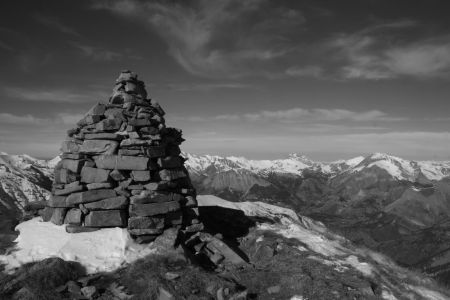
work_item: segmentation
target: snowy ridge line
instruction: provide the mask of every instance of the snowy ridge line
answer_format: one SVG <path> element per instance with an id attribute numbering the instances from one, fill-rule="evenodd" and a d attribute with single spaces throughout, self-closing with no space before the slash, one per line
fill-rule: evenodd
<path id="1" fill-rule="evenodd" d="M 187 159 L 186 166 L 190 172 L 201 174 L 208 170 L 213 169 L 217 172 L 238 171 L 248 171 L 256 174 L 267 175 L 272 172 L 283 174 L 292 174 L 301 176 L 305 170 L 317 171 L 332 176 L 345 172 L 353 173 L 362 171 L 369 168 L 377 167 L 386 171 L 393 177 L 399 180 L 403 180 L 414 181 L 421 176 L 431 180 L 442 180 L 443 178 L 450 177 L 450 161 L 412 161 L 381 153 L 376 153 L 366 156 L 360 156 L 347 160 L 340 160 L 332 162 L 315 162 L 304 156 L 293 154 L 284 159 L 268 160 L 252 160 L 241 157 L 232 156 L 228 157 L 183 153 L 182 155 Z"/>

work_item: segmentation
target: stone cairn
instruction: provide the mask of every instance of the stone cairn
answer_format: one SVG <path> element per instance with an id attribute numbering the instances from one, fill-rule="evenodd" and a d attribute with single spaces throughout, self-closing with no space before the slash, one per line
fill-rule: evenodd
<path id="1" fill-rule="evenodd" d="M 67 224 L 66 231 L 70 233 L 86 232 L 108 227 L 126 227 L 133 238 L 140 243 L 151 242 L 167 228 L 176 227 L 191 235 L 203 230 L 203 224 L 199 221 L 196 194 L 184 165 L 185 158 L 181 157 L 180 145 L 184 140 L 180 129 L 166 127 L 164 117 L 165 112 L 157 102 L 148 99 L 143 81 L 138 80 L 137 75 L 129 71 L 123 71 L 118 78 L 108 104 L 101 103 L 94 105 L 78 123 L 76 128 L 69 130 L 67 139 L 61 144 L 62 159 L 55 168 L 55 177 L 51 197 L 47 204 L 46 213 L 47 219 L 58 225 Z"/>

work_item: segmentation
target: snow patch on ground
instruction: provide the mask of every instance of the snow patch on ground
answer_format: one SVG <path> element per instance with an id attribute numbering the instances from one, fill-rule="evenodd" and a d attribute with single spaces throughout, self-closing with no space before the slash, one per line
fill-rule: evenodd
<path id="1" fill-rule="evenodd" d="M 88 273 L 113 271 L 125 263 L 130 263 L 149 254 L 154 253 L 155 250 L 149 248 L 144 245 L 139 245 L 133 242 L 126 229 L 118 228 L 107 228 L 92 232 L 72 234 L 66 233 L 65 226 L 57 226 L 50 222 L 45 222 L 39 217 L 22 223 L 15 228 L 21 233 L 16 240 L 17 244 L 15 248 L 9 254 L 0 256 L 0 263 L 5 265 L 6 270 L 12 270 L 23 264 L 44 259 L 50 257 L 59 257 L 65 260 L 74 261 L 78 262 L 87 268 Z"/>

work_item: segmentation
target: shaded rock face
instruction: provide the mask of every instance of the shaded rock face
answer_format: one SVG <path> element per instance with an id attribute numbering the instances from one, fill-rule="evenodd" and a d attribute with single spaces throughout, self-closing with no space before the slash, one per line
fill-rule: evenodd
<path id="1" fill-rule="evenodd" d="M 137 75 L 129 71 L 123 71 L 117 80 L 108 103 L 99 103 L 93 106 L 77 124 L 77 128 L 69 129 L 67 139 L 61 144 L 62 159 L 56 166 L 51 198 L 47 203 L 48 219 L 58 225 L 69 224 L 70 233 L 87 231 L 91 228 L 118 227 L 127 227 L 131 235 L 143 241 L 153 240 L 168 227 L 185 227 L 195 234 L 196 228 L 201 228 L 198 216 L 196 194 L 184 165 L 185 159 L 180 156 L 180 145 L 183 141 L 181 130 L 166 127 L 164 117 L 165 112 L 157 102 L 148 99 L 144 83 L 138 79 Z"/>

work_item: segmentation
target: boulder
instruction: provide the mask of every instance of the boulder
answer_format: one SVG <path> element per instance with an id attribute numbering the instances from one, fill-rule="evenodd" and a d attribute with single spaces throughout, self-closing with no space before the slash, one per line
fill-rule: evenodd
<path id="1" fill-rule="evenodd" d="M 64 189 L 55 189 L 54 193 L 56 196 L 60 196 L 69 195 L 69 194 L 79 192 L 84 190 L 86 188 L 82 185 L 81 185 L 79 181 L 78 181 L 71 183 L 64 186 Z"/>
<path id="2" fill-rule="evenodd" d="M 103 132 L 114 131 L 118 131 L 120 128 L 124 120 L 117 118 L 114 119 L 105 119 L 98 123 L 97 122 L 96 129 L 97 130 Z"/>
<path id="3" fill-rule="evenodd" d="M 155 203 L 159 203 L 172 201 L 171 193 L 167 192 L 154 192 L 144 191 L 137 195 L 130 197 L 130 203 L 133 204 L 140 204 Z"/>
<path id="4" fill-rule="evenodd" d="M 61 168 L 69 170 L 75 173 L 79 173 L 84 163 L 84 160 L 80 159 L 63 159 L 61 162 Z"/>
<path id="5" fill-rule="evenodd" d="M 53 213 L 53 212 L 55 208 L 51 207 L 46 207 L 43 209 L 38 211 L 38 215 L 41 216 L 43 221 L 45 222 L 49 222 L 51 220 Z"/>
<path id="6" fill-rule="evenodd" d="M 123 136 L 113 133 L 93 133 L 89 134 L 85 134 L 84 137 L 87 140 L 116 140 L 116 141 L 124 139 L 123 138 Z"/>
<path id="7" fill-rule="evenodd" d="M 123 172 L 119 170 L 116 169 L 112 171 L 111 172 L 109 175 L 113 180 L 118 181 L 122 181 L 126 179 L 124 172 Z"/>
<path id="8" fill-rule="evenodd" d="M 85 218 L 84 225 L 87 227 L 125 227 L 127 223 L 126 212 L 122 210 L 100 210 L 98 211 L 91 211 Z"/>
<path id="9" fill-rule="evenodd" d="M 224 257 L 227 262 L 238 265 L 242 264 L 246 264 L 246 261 L 234 251 L 226 244 L 224 242 L 208 233 L 200 233 L 199 237 L 201 241 L 206 243 L 206 247 L 214 254 L 219 254 Z"/>
<path id="10" fill-rule="evenodd" d="M 128 232 L 132 235 L 138 236 L 143 235 L 157 235 L 163 233 L 163 228 L 149 228 L 147 229 L 128 229 Z"/>
<path id="11" fill-rule="evenodd" d="M 152 140 L 147 140 L 128 138 L 130 139 L 125 139 L 120 142 L 120 147 L 126 147 L 149 146 L 153 145 L 153 144 Z"/>
<path id="12" fill-rule="evenodd" d="M 82 220 L 82 213 L 80 209 L 73 208 L 69 210 L 68 210 L 65 217 L 64 224 L 69 224 L 80 225 Z"/>
<path id="13" fill-rule="evenodd" d="M 87 189 L 90 190 L 105 189 L 109 189 L 113 188 L 113 184 L 109 182 L 105 182 L 107 183 L 91 183 L 86 185 Z"/>
<path id="14" fill-rule="evenodd" d="M 151 177 L 150 171 L 137 171 L 135 170 L 131 172 L 131 176 L 134 181 L 142 182 L 146 181 L 150 181 Z"/>
<path id="15" fill-rule="evenodd" d="M 135 118 L 137 119 L 130 119 L 128 122 L 129 125 L 137 127 L 142 127 L 146 126 L 146 127 L 150 126 L 155 122 L 148 119 L 139 119 Z"/>
<path id="16" fill-rule="evenodd" d="M 66 214 L 68 210 L 67 208 L 54 208 L 53 211 L 52 216 L 50 220 L 53 223 L 57 225 L 60 225 L 64 224 L 64 221 Z"/>
<path id="17" fill-rule="evenodd" d="M 54 173 L 55 179 L 55 183 L 61 183 L 65 184 L 74 182 L 75 181 L 79 180 L 79 175 L 67 169 L 60 168 L 56 168 Z"/>
<path id="18" fill-rule="evenodd" d="M 165 222 L 165 221 L 164 217 L 130 217 L 128 220 L 128 228 L 131 229 L 146 229 L 151 228 L 160 229 L 164 228 Z"/>
<path id="19" fill-rule="evenodd" d="M 151 182 L 145 185 L 144 188 L 151 191 L 164 190 L 168 188 L 169 187 L 167 182 L 163 181 L 159 182 Z"/>
<path id="20" fill-rule="evenodd" d="M 66 202 L 66 198 L 68 197 L 62 196 L 52 195 L 49 200 L 47 204 L 50 207 L 58 207 L 62 208 L 67 207 L 73 207 L 73 205 L 68 205 Z"/>
<path id="21" fill-rule="evenodd" d="M 80 144 L 77 143 L 73 141 L 63 141 L 61 145 L 61 152 L 66 153 L 75 153 L 79 152 L 80 148 Z"/>

